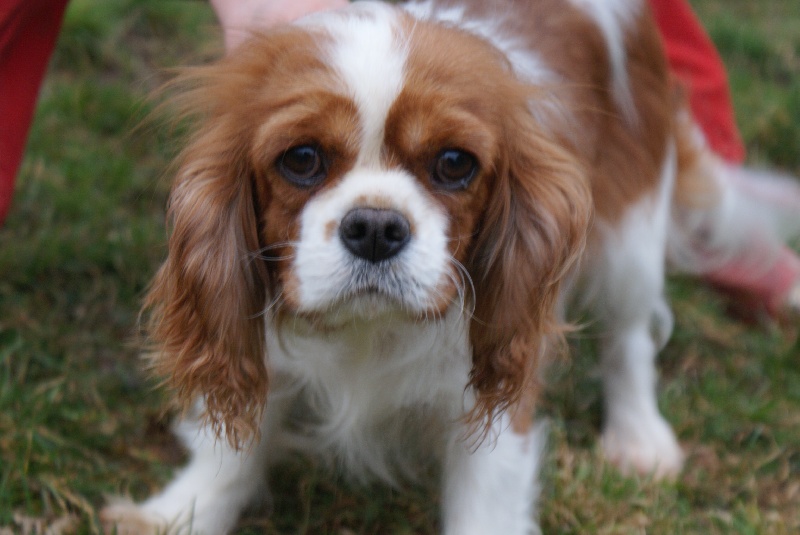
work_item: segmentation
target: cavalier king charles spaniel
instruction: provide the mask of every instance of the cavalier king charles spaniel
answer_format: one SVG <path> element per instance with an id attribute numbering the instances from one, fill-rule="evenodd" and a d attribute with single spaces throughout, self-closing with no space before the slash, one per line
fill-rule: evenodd
<path id="1" fill-rule="evenodd" d="M 607 458 L 623 470 L 670 477 L 680 471 L 683 455 L 674 433 L 657 409 L 655 357 L 671 332 L 672 318 L 663 292 L 666 260 L 691 265 L 693 242 L 726 242 L 716 234 L 733 230 L 718 223 L 730 198 L 668 72 L 660 41 L 646 6 L 641 0 L 428 0 L 401 5 L 361 2 L 258 34 L 216 64 L 192 69 L 179 80 L 178 107 L 196 123 L 178 162 L 169 207 L 170 249 L 146 299 L 154 365 L 186 409 L 177 430 L 191 452 L 191 461 L 162 492 L 140 504 L 117 503 L 103 510 L 104 523 L 123 533 L 227 533 L 252 499 L 264 493 L 267 469 L 291 451 L 323 457 L 353 476 L 395 483 L 434 459 L 441 471 L 441 530 L 450 535 L 520 535 L 536 532 L 537 471 L 543 448 L 543 428 L 534 418 L 543 365 L 563 350 L 570 319 L 587 310 L 598 333 L 605 416 L 601 442 Z"/>

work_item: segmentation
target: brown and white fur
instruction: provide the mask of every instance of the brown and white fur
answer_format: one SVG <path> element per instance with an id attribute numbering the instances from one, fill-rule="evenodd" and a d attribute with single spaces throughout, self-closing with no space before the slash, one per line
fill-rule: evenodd
<path id="1" fill-rule="evenodd" d="M 169 208 L 172 226 L 168 258 L 157 275 L 148 298 L 156 366 L 189 409 L 177 430 L 193 454 L 190 463 L 162 492 L 141 504 L 113 504 L 103 512 L 104 521 L 125 533 L 225 533 L 234 526 L 242 509 L 264 490 L 267 468 L 292 450 L 326 458 L 357 478 L 375 477 L 393 484 L 433 458 L 441 464 L 443 533 L 455 535 L 511 535 L 538 532 L 533 514 L 543 434 L 534 417 L 540 369 L 561 349 L 567 321 L 577 307 L 592 312 L 601 335 L 600 360 L 606 400 L 602 444 L 608 458 L 623 469 L 666 476 L 680 471 L 683 452 L 657 407 L 655 357 L 671 331 L 671 315 L 663 293 L 668 242 L 685 245 L 696 231 L 713 240 L 713 216 L 723 195 L 667 72 L 660 42 L 646 7 L 640 0 L 431 0 L 400 6 L 365 2 L 260 34 L 214 65 L 189 71 L 177 101 L 198 123 L 180 159 Z"/>

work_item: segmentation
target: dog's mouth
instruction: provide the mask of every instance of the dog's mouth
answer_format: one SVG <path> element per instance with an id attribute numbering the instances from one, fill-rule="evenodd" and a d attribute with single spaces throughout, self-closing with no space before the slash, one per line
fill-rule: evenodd
<path id="1" fill-rule="evenodd" d="M 297 311 L 300 315 L 311 317 L 317 322 L 330 327 L 348 324 L 353 321 L 370 321 L 380 319 L 384 321 L 387 316 L 417 320 L 441 317 L 453 304 L 458 302 L 459 293 L 443 285 L 436 287 L 432 290 L 401 268 L 376 269 L 372 266 L 367 269 L 353 269 L 346 278 L 330 285 L 325 297 L 309 305 L 298 307 Z"/>
<path id="2" fill-rule="evenodd" d="M 393 265 L 390 261 L 379 265 L 370 264 L 354 265 L 350 274 L 337 290 L 334 298 L 326 308 L 341 316 L 368 318 L 387 313 L 402 313 L 415 314 L 419 312 L 413 298 L 414 292 L 413 278 L 408 276 L 400 266 Z"/>
<path id="3" fill-rule="evenodd" d="M 405 301 L 401 298 L 381 288 L 372 286 L 349 291 L 341 296 L 328 307 L 323 315 L 334 323 L 355 320 L 370 320 L 389 315 L 414 315 Z"/>
<path id="4" fill-rule="evenodd" d="M 358 262 L 353 265 L 350 276 L 342 289 L 342 295 L 351 297 L 368 296 L 380 297 L 399 302 L 405 302 L 414 291 L 416 285 L 414 277 L 402 263 L 389 261 L 377 265 L 364 262 Z"/>
<path id="5" fill-rule="evenodd" d="M 404 301 L 403 296 L 404 293 L 402 285 L 382 285 L 373 283 L 371 284 L 355 284 L 342 293 L 339 301 L 342 303 L 353 301 L 364 300 L 378 301 L 402 307 Z"/>

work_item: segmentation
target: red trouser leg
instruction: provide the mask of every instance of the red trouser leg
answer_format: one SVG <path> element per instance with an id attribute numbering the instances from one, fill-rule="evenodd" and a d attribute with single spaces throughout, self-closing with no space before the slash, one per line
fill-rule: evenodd
<path id="1" fill-rule="evenodd" d="M 12 200 L 15 178 L 20 165 L 40 86 L 56 41 L 61 24 L 67 0 L 0 0 L 0 225 L 5 218 Z"/>
<path id="2" fill-rule="evenodd" d="M 703 131 L 712 150 L 730 163 L 743 163 L 745 155 L 745 149 L 736 125 L 726 71 L 718 52 L 686 0 L 649 0 L 664 43 L 670 69 L 681 82 L 687 86 L 692 115 Z"/>
<path id="3" fill-rule="evenodd" d="M 744 161 L 745 149 L 736 125 L 726 71 L 716 49 L 687 2 L 683 0 L 649 0 L 662 37 L 671 70 L 687 88 L 692 115 L 702 130 L 711 149 L 720 157 L 732 164 L 739 164 Z M 739 297 L 741 304 L 750 308 L 750 314 L 761 308 L 774 316 L 780 315 L 783 308 L 800 306 L 791 300 L 797 298 L 796 288 L 800 287 L 800 261 L 794 251 L 784 246 L 778 251 L 772 264 L 766 267 L 760 266 L 749 257 L 735 258 L 725 265 L 705 275 L 708 281 Z M 758 244 L 753 244 L 753 254 L 758 255 L 761 249 Z"/>

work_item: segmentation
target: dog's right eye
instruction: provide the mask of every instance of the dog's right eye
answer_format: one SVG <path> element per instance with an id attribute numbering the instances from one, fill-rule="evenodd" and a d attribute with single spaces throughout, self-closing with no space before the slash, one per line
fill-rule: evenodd
<path id="1" fill-rule="evenodd" d="M 278 159 L 277 168 L 281 175 L 289 182 L 299 187 L 306 188 L 315 186 L 322 182 L 327 176 L 327 167 L 326 162 L 321 150 L 317 147 L 312 145 L 300 145 L 289 149 Z"/>
<path id="2" fill-rule="evenodd" d="M 445 190 L 453 191 L 466 189 L 478 172 L 478 166 L 475 157 L 467 152 L 457 149 L 446 149 L 439 154 L 433 165 L 432 178 L 434 183 L 439 187 Z"/>

